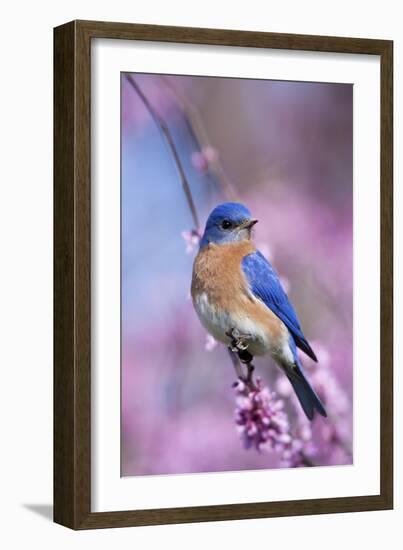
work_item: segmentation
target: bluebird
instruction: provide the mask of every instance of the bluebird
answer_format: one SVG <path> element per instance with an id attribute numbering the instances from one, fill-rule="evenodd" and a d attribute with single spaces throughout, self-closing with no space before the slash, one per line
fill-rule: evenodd
<path id="1" fill-rule="evenodd" d="M 315 410 L 325 417 L 327 412 L 306 378 L 297 351 L 297 347 L 313 360 L 317 361 L 315 354 L 303 333 L 295 311 L 288 298 L 274 269 L 265 257 L 255 248 L 252 238 L 252 228 L 257 222 L 246 207 L 239 203 L 228 202 L 219 205 L 210 213 L 200 244 L 200 248 L 194 262 L 191 290 L 194 307 L 202 324 L 214 338 L 231 348 L 234 334 L 241 335 L 250 356 L 271 356 L 287 377 L 291 384 L 307 417 L 312 421 Z"/>

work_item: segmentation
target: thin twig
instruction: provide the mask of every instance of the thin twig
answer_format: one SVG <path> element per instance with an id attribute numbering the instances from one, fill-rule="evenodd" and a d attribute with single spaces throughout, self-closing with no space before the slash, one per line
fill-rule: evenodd
<path id="1" fill-rule="evenodd" d="M 239 379 L 243 379 L 244 375 L 242 368 L 242 365 L 238 357 L 238 355 L 229 348 L 227 348 L 229 353 L 230 358 L 233 364 L 236 374 Z"/>
<path id="2" fill-rule="evenodd" d="M 196 147 L 201 151 L 207 147 L 211 147 L 211 143 L 206 129 L 202 121 L 199 113 L 195 106 L 179 93 L 178 91 L 165 76 L 161 75 L 160 79 L 166 87 L 175 100 L 180 111 L 182 112 L 183 118 L 189 133 Z M 227 176 L 218 156 L 212 164 L 213 171 L 219 186 L 225 198 L 233 200 L 238 196 L 234 186 Z"/>
<path id="3" fill-rule="evenodd" d="M 171 152 L 179 173 L 182 185 L 191 213 L 196 232 L 199 232 L 200 224 L 189 184 L 170 130 L 162 117 L 157 112 L 151 104 L 133 77 L 129 73 L 125 76 L 127 80 L 136 92 L 139 97 L 164 136 Z"/>

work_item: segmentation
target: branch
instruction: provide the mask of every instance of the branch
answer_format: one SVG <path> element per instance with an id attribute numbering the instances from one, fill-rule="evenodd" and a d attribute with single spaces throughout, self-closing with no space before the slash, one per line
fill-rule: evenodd
<path id="1" fill-rule="evenodd" d="M 236 353 L 229 348 L 227 348 L 229 353 L 230 358 L 233 364 L 237 377 L 237 378 L 242 379 L 244 375 L 243 374 L 242 366 L 238 356 Z"/>
<path id="2" fill-rule="evenodd" d="M 177 90 L 165 76 L 161 76 L 160 79 L 176 102 L 178 108 L 181 112 L 188 131 L 197 149 L 201 151 L 207 147 L 211 147 L 211 143 L 206 129 L 203 123 L 199 113 L 195 106 L 184 97 Z M 225 198 L 233 200 L 238 196 L 234 186 L 227 176 L 218 156 L 213 163 L 213 169 L 218 185 L 221 189 L 222 193 Z"/>
<path id="3" fill-rule="evenodd" d="M 163 118 L 159 115 L 142 91 L 138 84 L 130 74 L 126 74 L 126 78 L 139 97 L 164 136 L 171 152 L 180 176 L 182 185 L 191 213 L 196 232 L 199 232 L 200 225 L 192 194 L 176 147 L 171 133 Z"/>
<path id="4" fill-rule="evenodd" d="M 239 379 L 244 382 L 251 391 L 255 391 L 257 387 L 253 379 L 253 373 L 255 369 L 252 363 L 253 359 L 253 355 L 247 350 L 248 346 L 248 339 L 250 339 L 250 335 L 241 335 L 237 329 L 233 328 L 225 333 L 232 340 L 228 348 L 236 372 Z M 242 364 L 246 364 L 247 371 L 246 376 L 243 374 Z"/>

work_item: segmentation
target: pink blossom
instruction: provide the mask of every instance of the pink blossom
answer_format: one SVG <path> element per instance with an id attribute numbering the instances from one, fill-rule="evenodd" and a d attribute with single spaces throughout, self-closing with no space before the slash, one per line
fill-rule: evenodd
<path id="1" fill-rule="evenodd" d="M 257 379 L 255 387 L 240 380 L 236 385 L 237 401 L 237 407 L 235 413 L 235 418 L 238 429 L 246 448 L 255 447 L 258 451 L 265 450 L 270 450 L 279 452 L 279 462 L 282 467 L 291 467 L 314 466 L 312 459 L 317 453 L 317 449 L 312 440 L 312 431 L 311 424 L 303 413 L 296 418 L 296 423 L 292 429 L 285 411 L 283 400 L 279 399 L 275 393 L 270 391 L 267 387 L 263 387 L 261 380 Z"/>
<path id="2" fill-rule="evenodd" d="M 218 158 L 218 154 L 216 150 L 210 146 L 206 146 L 200 151 L 196 151 L 192 153 L 191 160 L 194 167 L 197 171 L 203 174 L 209 171 L 214 164 Z"/>
<path id="3" fill-rule="evenodd" d="M 260 378 L 258 378 L 255 385 L 247 384 L 242 381 L 238 381 L 235 387 L 236 397 L 235 421 L 240 435 L 246 448 L 254 447 L 257 451 L 268 450 L 283 451 L 286 446 L 290 444 L 291 438 L 289 431 L 289 424 L 282 400 L 277 398 L 276 394 L 263 386 Z"/>
<path id="4" fill-rule="evenodd" d="M 200 240 L 200 236 L 198 232 L 196 230 L 192 229 L 191 231 L 182 231 L 181 234 L 186 244 L 186 253 L 189 254 L 193 253 L 195 249 L 199 246 Z"/>
<path id="5" fill-rule="evenodd" d="M 292 423 L 292 441 L 284 451 L 281 456 L 281 464 L 285 467 L 299 467 L 311 465 L 312 459 L 317 455 L 318 451 L 317 447 L 313 442 L 313 427 L 312 422 L 307 419 L 295 394 L 289 381 L 285 376 L 279 376 L 276 382 L 276 388 L 279 394 L 285 398 L 289 398 L 289 402 L 292 406 L 295 418 Z"/>
<path id="6" fill-rule="evenodd" d="M 212 335 L 208 334 L 206 334 L 205 346 L 205 350 L 210 352 L 214 350 L 218 345 L 218 343 Z"/>
<path id="7" fill-rule="evenodd" d="M 311 342 L 318 359 L 318 364 L 305 356 L 303 360 L 305 364 L 309 369 L 309 378 L 315 390 L 326 407 L 328 415 L 327 419 L 321 421 L 317 433 L 321 446 L 321 452 L 327 454 L 331 461 L 333 456 L 336 463 L 340 463 L 340 456 L 344 456 L 343 463 L 351 459 L 351 451 L 349 442 L 351 433 L 351 406 L 349 398 L 337 379 L 332 368 L 332 357 L 326 347 L 319 342 Z M 298 403 L 293 395 L 293 400 L 297 413 L 299 413 Z M 301 422 L 301 414 L 299 417 Z"/>

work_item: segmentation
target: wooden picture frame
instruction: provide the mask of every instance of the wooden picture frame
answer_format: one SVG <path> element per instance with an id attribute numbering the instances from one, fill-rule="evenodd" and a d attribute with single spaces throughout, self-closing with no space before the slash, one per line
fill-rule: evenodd
<path id="1" fill-rule="evenodd" d="M 54 521 L 73 529 L 101 528 L 239 519 L 391 509 L 393 505 L 393 383 L 392 362 L 393 315 L 392 292 L 393 244 L 392 240 L 393 172 L 393 45 L 391 41 L 354 38 L 344 38 L 222 30 L 83 21 L 73 21 L 54 29 L 54 348 Z M 91 325 L 91 265 L 90 120 L 91 42 L 92 38 L 105 38 L 214 45 L 362 54 L 380 56 L 381 70 L 381 322 L 381 396 L 380 493 L 368 496 L 159 509 L 91 513 L 91 395 L 90 391 Z"/>

